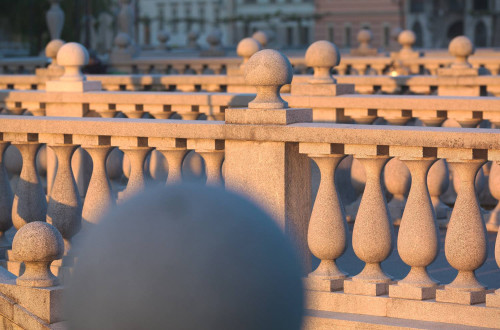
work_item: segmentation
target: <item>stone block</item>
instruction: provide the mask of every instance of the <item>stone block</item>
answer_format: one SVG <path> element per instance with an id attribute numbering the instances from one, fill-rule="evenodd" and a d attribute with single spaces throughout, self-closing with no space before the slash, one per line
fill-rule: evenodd
<path id="1" fill-rule="evenodd" d="M 486 295 L 486 305 L 487 307 L 491 307 L 500 308 L 500 294 L 500 290 L 496 290 L 499 291 L 499 292 Z"/>
<path id="2" fill-rule="evenodd" d="M 289 109 L 291 108 L 283 109 L 260 109 L 238 108 L 230 108 L 225 111 L 225 120 L 226 124 L 243 124 L 266 125 L 285 125 L 302 122 L 312 122 L 312 109 Z"/>
<path id="3" fill-rule="evenodd" d="M 421 300 L 434 299 L 436 295 L 436 291 L 437 287 L 415 287 L 407 285 L 399 285 L 389 285 L 389 296 L 392 298 L 397 298 L 408 299 Z"/>
<path id="4" fill-rule="evenodd" d="M 100 81 L 64 81 L 59 80 L 55 81 L 47 81 L 46 86 L 46 92 L 81 92 L 98 91 L 102 91 L 102 86 Z"/>
<path id="5" fill-rule="evenodd" d="M 31 313 L 45 322 L 50 323 L 58 322 L 64 319 L 62 307 L 63 286 L 50 287 L 46 288 L 26 287 L 16 285 L 14 280 L 12 283 L 0 283 L 0 291 L 7 297 Z"/>
<path id="6" fill-rule="evenodd" d="M 321 84 L 301 83 L 296 84 L 291 84 L 291 95 L 317 96 L 336 96 L 355 93 L 354 84 Z"/>
<path id="7" fill-rule="evenodd" d="M 451 76 L 455 77 L 474 76 L 478 76 L 479 74 L 478 70 L 473 68 L 459 68 L 461 69 L 453 68 L 439 68 L 437 71 L 437 75 L 440 76 Z"/>
<path id="8" fill-rule="evenodd" d="M 438 96 L 455 96 L 459 95 L 462 96 L 470 96 L 479 97 L 480 95 L 480 86 L 478 85 L 474 86 L 454 85 L 449 86 L 445 85 L 441 85 L 439 86 L 438 87 Z"/>
<path id="9" fill-rule="evenodd" d="M 389 285 L 394 282 L 380 283 L 371 283 L 359 281 L 351 280 L 353 279 L 349 279 L 344 281 L 344 293 L 349 294 L 360 295 L 375 296 L 386 295 L 389 289 Z"/>
<path id="10" fill-rule="evenodd" d="M 464 291 L 453 289 L 448 289 L 440 289 L 436 290 L 436 301 L 441 302 L 454 303 L 458 304 L 471 305 L 475 304 L 484 303 L 486 299 L 486 290 L 476 291 Z"/>
<path id="11" fill-rule="evenodd" d="M 344 288 L 344 279 L 325 279 L 318 277 L 314 276 L 310 276 L 306 278 L 305 277 L 303 282 L 306 290 L 321 291 L 325 291 L 329 292 L 340 291 Z"/>

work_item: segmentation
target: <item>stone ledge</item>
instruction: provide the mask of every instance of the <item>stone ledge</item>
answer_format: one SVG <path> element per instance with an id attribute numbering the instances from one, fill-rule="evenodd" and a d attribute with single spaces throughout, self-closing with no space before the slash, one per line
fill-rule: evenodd
<path id="1" fill-rule="evenodd" d="M 355 92 L 354 84 L 321 84 L 301 83 L 291 84 L 291 94 L 299 96 L 334 96 L 350 94 L 354 94 Z"/>
<path id="2" fill-rule="evenodd" d="M 260 109 L 238 108 L 230 108 L 225 111 L 225 124 L 245 124 L 268 125 L 287 125 L 295 123 L 312 122 L 312 109 Z"/>
<path id="3" fill-rule="evenodd" d="M 486 307 L 485 304 L 472 305 L 466 305 L 438 302 L 434 300 L 424 300 L 424 301 L 393 298 L 386 296 L 368 296 L 347 294 L 340 292 L 306 291 L 306 309 L 334 312 L 388 317 L 412 320 L 438 322 L 468 326 L 497 328 L 500 323 L 500 308 L 496 308 Z"/>
<path id="4" fill-rule="evenodd" d="M 397 329 L 419 329 L 454 330 L 470 329 L 470 326 L 463 326 L 438 322 L 423 321 L 419 321 L 385 317 L 332 312 L 306 310 L 302 330 L 334 329 L 367 329 L 374 330 Z"/>

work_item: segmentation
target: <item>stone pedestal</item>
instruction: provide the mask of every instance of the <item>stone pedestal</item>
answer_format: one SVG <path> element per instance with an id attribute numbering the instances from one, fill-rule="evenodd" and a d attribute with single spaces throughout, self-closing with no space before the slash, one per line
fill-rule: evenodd
<path id="1" fill-rule="evenodd" d="M 310 187 L 310 162 L 307 156 L 299 153 L 299 144 L 288 142 L 270 142 L 235 140 L 227 140 L 225 144 L 225 184 L 227 188 L 247 196 L 269 213 L 288 236 L 293 240 L 303 259 L 305 273 L 311 271 L 311 258 L 307 243 L 307 227 L 310 215 L 311 206 Z M 267 124 L 284 125 L 300 121 L 307 122 L 312 122 L 312 109 L 226 109 L 226 124 Z"/>

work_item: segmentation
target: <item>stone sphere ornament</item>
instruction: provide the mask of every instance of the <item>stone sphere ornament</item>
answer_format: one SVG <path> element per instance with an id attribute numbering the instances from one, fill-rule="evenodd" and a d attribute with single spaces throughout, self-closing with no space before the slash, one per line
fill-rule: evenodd
<path id="1" fill-rule="evenodd" d="M 280 89 L 283 85 L 291 83 L 293 75 L 292 67 L 287 57 L 278 51 L 270 49 L 265 49 L 254 54 L 245 65 L 245 82 L 251 86 L 255 86 L 257 90 L 257 94 L 255 99 L 249 103 L 248 108 L 269 109 L 282 109 L 289 106 L 281 97 L 279 93 Z"/>
<path id="2" fill-rule="evenodd" d="M 455 56 L 455 60 L 451 67 L 454 68 L 472 68 L 471 64 L 467 62 L 468 57 L 472 55 L 475 51 L 474 46 L 470 39 L 465 36 L 457 36 L 450 42 L 448 51 L 451 55 Z"/>
<path id="3" fill-rule="evenodd" d="M 59 80 L 66 81 L 84 81 L 85 79 L 84 75 L 81 72 L 81 67 L 89 63 L 89 54 L 86 48 L 82 45 L 78 43 L 74 42 L 70 42 L 63 45 L 60 49 L 57 54 L 57 63 L 65 68 L 64 74 Z"/>
<path id="4" fill-rule="evenodd" d="M 38 287 L 47 287 L 59 285 L 58 279 L 52 273 L 50 269 L 51 262 L 62 258 L 64 251 L 64 245 L 62 236 L 55 227 L 45 222 L 35 221 L 25 225 L 17 231 L 12 243 L 12 250 L 15 260 L 24 262 L 25 266 L 25 273 L 16 279 L 16 284 L 21 286 Z"/>
<path id="5" fill-rule="evenodd" d="M 331 69 L 339 64 L 341 59 L 340 53 L 336 45 L 326 40 L 321 40 L 315 42 L 308 47 L 305 56 L 305 62 L 308 67 L 313 67 L 314 71 L 314 77 L 308 81 L 314 84 L 327 84 L 336 83 L 336 80 L 331 75 Z"/>

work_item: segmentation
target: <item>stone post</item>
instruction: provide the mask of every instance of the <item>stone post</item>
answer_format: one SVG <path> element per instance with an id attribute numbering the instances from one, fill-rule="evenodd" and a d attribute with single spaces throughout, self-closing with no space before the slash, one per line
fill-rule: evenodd
<path id="1" fill-rule="evenodd" d="M 367 29 L 361 29 L 357 35 L 357 39 L 359 44 L 358 48 L 354 49 L 351 50 L 351 55 L 358 56 L 373 56 L 377 55 L 377 49 L 373 48 L 371 48 L 370 44 L 373 38 L 373 35 L 371 31 Z"/>
<path id="2" fill-rule="evenodd" d="M 475 49 L 470 39 L 464 36 L 457 36 L 449 43 L 449 53 L 456 58 L 448 68 L 441 68 L 437 70 L 437 75 L 448 84 L 439 84 L 438 91 L 438 96 L 454 96 L 458 95 L 463 96 L 480 96 L 480 87 L 473 79 L 479 75 L 478 69 L 474 69 L 468 61 L 468 57 L 474 53 Z M 460 82 L 456 79 L 460 76 Z M 470 84 L 466 83 L 470 80 Z"/>
<path id="3" fill-rule="evenodd" d="M 311 259 L 307 244 L 307 228 L 311 211 L 310 162 L 307 155 L 300 154 L 298 143 L 279 141 L 260 142 L 243 139 L 239 140 L 226 140 L 225 145 L 225 184 L 228 189 L 237 191 L 247 196 L 269 212 L 284 232 L 290 236 L 303 259 L 304 272 L 308 273 L 311 268 Z M 231 108 L 226 110 L 225 120 L 228 127 L 244 125 L 289 125 L 295 123 L 312 121 L 312 109 L 290 109 L 279 93 L 280 87 L 292 81 L 292 67 L 287 58 L 276 50 L 262 50 L 253 55 L 246 64 L 245 73 L 246 83 L 256 87 L 258 96 L 245 108 Z"/>

